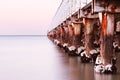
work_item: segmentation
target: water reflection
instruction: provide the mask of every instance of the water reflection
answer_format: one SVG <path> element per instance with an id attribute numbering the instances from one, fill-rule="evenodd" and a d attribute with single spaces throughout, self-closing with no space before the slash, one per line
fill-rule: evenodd
<path id="1" fill-rule="evenodd" d="M 84 64 L 80 63 L 80 58 L 78 57 L 69 57 L 65 54 L 63 50 L 62 50 L 56 46 L 46 37 L 41 37 L 39 36 L 35 37 L 31 36 L 33 37 L 0 37 L 0 80 L 119 80 L 120 78 L 120 74 L 112 75 L 103 75 L 94 73 L 93 68 L 93 64 Z M 119 68 L 120 64 L 117 64 L 117 68 L 118 66 Z"/>
<path id="2" fill-rule="evenodd" d="M 101 74 L 95 73 L 94 76 L 95 80 L 112 80 L 112 75 L 110 74 Z"/>

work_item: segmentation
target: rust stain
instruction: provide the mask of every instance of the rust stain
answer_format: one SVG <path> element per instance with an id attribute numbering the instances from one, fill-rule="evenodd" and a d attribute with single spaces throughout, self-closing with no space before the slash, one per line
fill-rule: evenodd
<path id="1" fill-rule="evenodd" d="M 84 21 L 85 22 L 85 26 L 86 34 L 89 34 L 90 30 L 89 29 L 90 25 L 89 27 L 89 21 L 86 17 Z"/>
<path id="2" fill-rule="evenodd" d="M 86 32 L 84 33 L 88 34 L 92 34 L 91 33 L 93 29 L 94 20 L 91 20 L 86 18 L 85 21 L 85 28 Z"/>
<path id="3" fill-rule="evenodd" d="M 111 12 L 115 12 L 116 6 L 112 5 L 110 9 L 111 9 Z"/>
<path id="4" fill-rule="evenodd" d="M 73 36 L 73 32 L 72 25 L 69 25 L 69 36 Z"/>
<path id="5" fill-rule="evenodd" d="M 74 23 L 73 28 L 74 28 L 74 32 L 75 36 L 80 35 L 80 28 L 79 24 Z"/>
<path id="6" fill-rule="evenodd" d="M 107 14 L 105 13 L 103 14 L 102 27 L 102 32 L 105 36 L 106 35 L 107 23 Z"/>
<path id="7" fill-rule="evenodd" d="M 65 33 L 65 31 L 63 27 L 62 26 L 61 31 L 62 37 Z"/>

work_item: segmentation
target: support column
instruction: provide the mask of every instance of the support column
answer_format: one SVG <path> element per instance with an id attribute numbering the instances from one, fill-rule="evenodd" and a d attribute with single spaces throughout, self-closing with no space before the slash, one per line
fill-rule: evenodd
<path id="1" fill-rule="evenodd" d="M 60 31 L 60 27 L 57 27 L 56 33 L 58 41 L 59 40 L 60 42 L 61 38 Z"/>
<path id="2" fill-rule="evenodd" d="M 93 31 L 94 25 L 96 21 L 96 19 L 84 18 L 83 17 L 84 31 L 85 38 L 84 36 L 85 40 L 84 38 L 85 42 L 85 51 L 81 53 L 81 62 L 85 63 L 88 62 L 92 61 L 91 50 L 95 49 L 94 48 L 93 41 L 94 43 L 94 34 L 93 36 L 94 32 Z"/>
<path id="3" fill-rule="evenodd" d="M 69 52 L 68 48 L 69 46 L 69 39 L 70 41 L 69 36 L 69 28 L 67 24 L 64 28 L 65 32 L 64 41 L 63 48 L 67 54 L 67 52 Z"/>
<path id="4" fill-rule="evenodd" d="M 81 23 L 73 23 L 74 33 L 75 40 L 74 44 L 76 47 L 80 47 L 80 45 L 82 45 L 81 39 L 82 37 L 82 27 L 83 27 Z"/>
<path id="5" fill-rule="evenodd" d="M 69 25 L 69 41 L 68 54 L 70 56 L 77 56 L 76 53 L 76 48 L 74 44 L 74 29 L 72 25 Z"/>
<path id="6" fill-rule="evenodd" d="M 61 34 L 61 43 L 62 45 L 65 41 L 65 33 L 64 26 L 61 26 L 60 30 L 61 32 L 60 36 Z"/>
<path id="7" fill-rule="evenodd" d="M 100 54 L 103 60 L 103 63 L 104 65 L 111 64 L 111 62 L 113 55 L 113 42 L 114 28 L 114 14 L 100 13 L 99 14 L 100 16 L 98 17 L 100 17 L 102 21 L 101 20 L 102 24 L 101 22 L 102 27 L 101 36 L 101 45 L 100 46 L 101 50 Z"/>
<path id="8" fill-rule="evenodd" d="M 94 49 L 93 48 L 93 34 L 92 36 L 93 32 L 93 29 L 95 21 L 96 20 L 92 19 L 84 18 L 83 21 L 84 25 L 84 29 L 85 39 L 85 43 L 86 55 L 89 56 L 90 56 L 90 50 Z"/>
<path id="9" fill-rule="evenodd" d="M 68 25 L 69 31 L 69 44 L 72 45 L 73 43 L 73 30 L 72 25 Z"/>
<path id="10" fill-rule="evenodd" d="M 69 34 L 68 25 L 64 27 L 65 33 L 65 43 L 68 43 L 69 38 Z"/>
<path id="11" fill-rule="evenodd" d="M 118 19 L 119 21 L 116 21 L 116 31 L 115 29 L 116 33 L 115 38 L 116 47 L 113 48 L 115 48 L 115 52 L 120 52 L 120 18 L 119 16 Z"/>
<path id="12" fill-rule="evenodd" d="M 111 73 L 116 73 L 117 67 L 116 69 L 115 62 L 116 64 L 116 59 L 113 58 L 113 42 L 114 28 L 114 14 L 106 13 L 99 13 L 99 17 L 102 29 L 101 30 L 101 42 L 100 46 L 101 50 L 100 52 L 100 56 L 97 57 L 96 62 L 95 71 L 97 72 L 104 73 L 108 73 L 106 74 Z"/>

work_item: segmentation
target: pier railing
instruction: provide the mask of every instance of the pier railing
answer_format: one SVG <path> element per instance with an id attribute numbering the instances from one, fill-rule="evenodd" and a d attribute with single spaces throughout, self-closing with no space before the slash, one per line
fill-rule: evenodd
<path id="1" fill-rule="evenodd" d="M 83 8 L 85 6 L 91 2 L 93 0 L 62 0 L 62 1 L 59 7 L 58 8 L 56 13 L 53 19 L 49 28 L 51 30 L 60 24 L 68 18 L 75 13 L 79 11 L 79 9 Z"/>

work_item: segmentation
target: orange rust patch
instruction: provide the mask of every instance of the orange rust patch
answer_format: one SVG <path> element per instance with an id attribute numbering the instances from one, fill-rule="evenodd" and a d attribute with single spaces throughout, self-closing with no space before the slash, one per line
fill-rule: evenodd
<path id="1" fill-rule="evenodd" d="M 104 13 L 102 19 L 103 17 L 102 22 L 102 32 L 105 36 L 106 33 L 107 25 L 107 15 L 108 14 Z"/>
<path id="2" fill-rule="evenodd" d="M 64 28 L 61 28 L 61 34 L 64 35 L 65 33 L 65 32 Z"/>
<path id="3" fill-rule="evenodd" d="M 80 35 L 80 25 L 79 24 L 75 24 L 75 22 L 73 26 L 74 30 L 74 34 L 76 35 Z"/>

